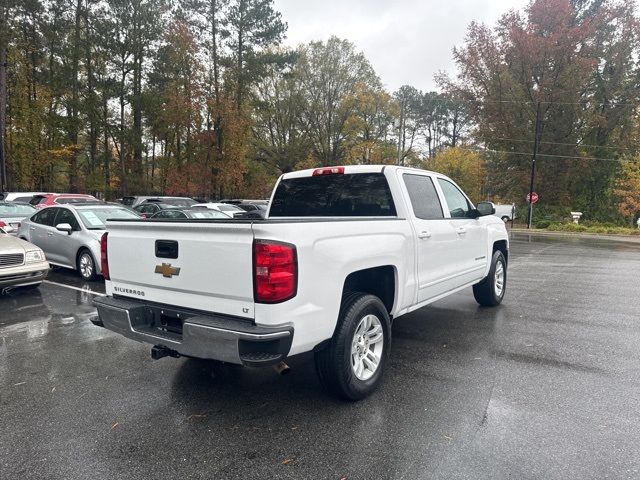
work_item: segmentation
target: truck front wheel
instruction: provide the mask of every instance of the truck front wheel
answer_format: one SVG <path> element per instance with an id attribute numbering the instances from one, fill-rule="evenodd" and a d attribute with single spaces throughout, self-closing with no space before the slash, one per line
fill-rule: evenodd
<path id="1" fill-rule="evenodd" d="M 501 303 L 505 293 L 507 276 L 507 266 L 505 258 L 501 251 L 497 250 L 493 254 L 491 266 L 488 275 L 479 283 L 473 286 L 474 297 L 479 304 L 483 306 L 496 306 Z"/>
<path id="2" fill-rule="evenodd" d="M 377 296 L 361 293 L 352 293 L 344 296 L 335 333 L 328 346 L 315 353 L 316 370 L 323 386 L 342 398 L 354 401 L 364 398 L 373 392 L 380 384 L 390 350 L 391 338 L 390 318 L 382 301 Z"/>

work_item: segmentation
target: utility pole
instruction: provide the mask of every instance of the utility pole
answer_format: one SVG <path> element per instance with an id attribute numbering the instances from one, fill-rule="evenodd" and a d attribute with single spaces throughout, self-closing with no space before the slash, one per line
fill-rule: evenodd
<path id="1" fill-rule="evenodd" d="M 397 165 L 399 166 L 403 163 L 402 159 L 403 151 L 404 127 L 404 100 L 402 100 L 401 105 L 400 113 L 400 117 L 397 122 L 398 128 L 398 135 L 397 156 Z"/>
<path id="2" fill-rule="evenodd" d="M 535 175 L 536 165 L 536 161 L 538 150 L 541 131 L 540 106 L 540 102 L 538 100 L 536 110 L 535 133 L 532 161 L 529 195 L 528 229 L 531 229 L 532 225 L 533 207 L 532 196 L 533 198 Z"/>
<path id="3" fill-rule="evenodd" d="M 4 5 L 0 7 L 0 192 L 6 192 L 8 185 L 6 170 L 5 143 L 6 123 L 7 93 L 7 60 L 8 38 L 7 11 L 7 7 Z"/>

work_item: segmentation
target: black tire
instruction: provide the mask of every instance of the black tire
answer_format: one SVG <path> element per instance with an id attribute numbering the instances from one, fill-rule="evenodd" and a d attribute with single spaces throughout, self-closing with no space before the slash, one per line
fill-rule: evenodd
<path id="1" fill-rule="evenodd" d="M 506 290 L 507 282 L 507 264 L 502 251 L 496 250 L 492 256 L 491 267 L 487 276 L 479 283 L 473 286 L 474 297 L 479 304 L 483 306 L 497 306 L 502 302 Z M 503 275 L 502 288 L 499 292 L 496 287 L 496 270 L 502 267 Z"/>
<path id="2" fill-rule="evenodd" d="M 88 249 L 84 248 L 78 252 L 77 259 L 77 270 L 82 279 L 86 281 L 92 281 L 97 278 L 96 269 L 96 264 L 94 259 L 92 255 Z M 83 268 L 83 261 L 86 259 L 89 263 L 91 268 L 87 269 Z"/>
<path id="3" fill-rule="evenodd" d="M 350 293 L 343 297 L 337 326 L 333 336 L 328 345 L 323 349 L 315 353 L 315 363 L 318 376 L 322 385 L 328 390 L 341 398 L 352 401 L 363 399 L 375 391 L 380 385 L 391 347 L 391 323 L 387 310 L 379 298 L 373 295 L 361 293 Z M 373 373 L 369 378 L 359 379 L 352 366 L 352 343 L 356 334 L 356 330 L 369 314 L 375 316 L 381 326 L 382 338 L 382 345 L 380 349 L 379 362 Z M 369 339 L 367 339 L 367 352 L 369 347 Z M 366 374 L 372 372 L 360 372 Z M 371 341 L 372 345 L 377 342 Z M 377 344 L 373 348 L 378 348 Z"/>

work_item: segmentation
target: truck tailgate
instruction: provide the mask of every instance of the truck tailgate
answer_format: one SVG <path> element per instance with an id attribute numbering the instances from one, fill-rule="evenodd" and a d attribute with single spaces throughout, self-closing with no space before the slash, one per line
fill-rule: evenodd
<path id="1" fill-rule="evenodd" d="M 109 221 L 108 226 L 108 253 L 110 280 L 107 284 L 107 293 L 180 307 L 248 318 L 254 318 L 253 281 L 253 234 L 251 223 L 227 222 L 193 223 L 189 222 Z"/>

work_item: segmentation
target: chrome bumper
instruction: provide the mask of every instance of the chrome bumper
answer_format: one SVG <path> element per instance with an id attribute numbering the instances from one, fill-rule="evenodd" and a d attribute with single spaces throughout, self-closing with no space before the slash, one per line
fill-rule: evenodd
<path id="1" fill-rule="evenodd" d="M 37 284 L 41 283 L 47 276 L 50 268 L 48 263 L 45 262 L 40 265 L 31 266 L 10 267 L 0 271 L 0 288 L 25 286 Z"/>
<path id="2" fill-rule="evenodd" d="M 275 364 L 283 360 L 288 355 L 293 337 L 293 328 L 288 325 L 282 325 L 276 328 L 257 326 L 247 320 L 213 314 L 194 312 L 166 305 L 159 305 L 121 298 L 105 297 L 93 300 L 98 312 L 98 318 L 94 319 L 93 323 L 137 341 L 164 347 L 183 356 L 216 360 L 230 363 L 256 366 Z"/>

